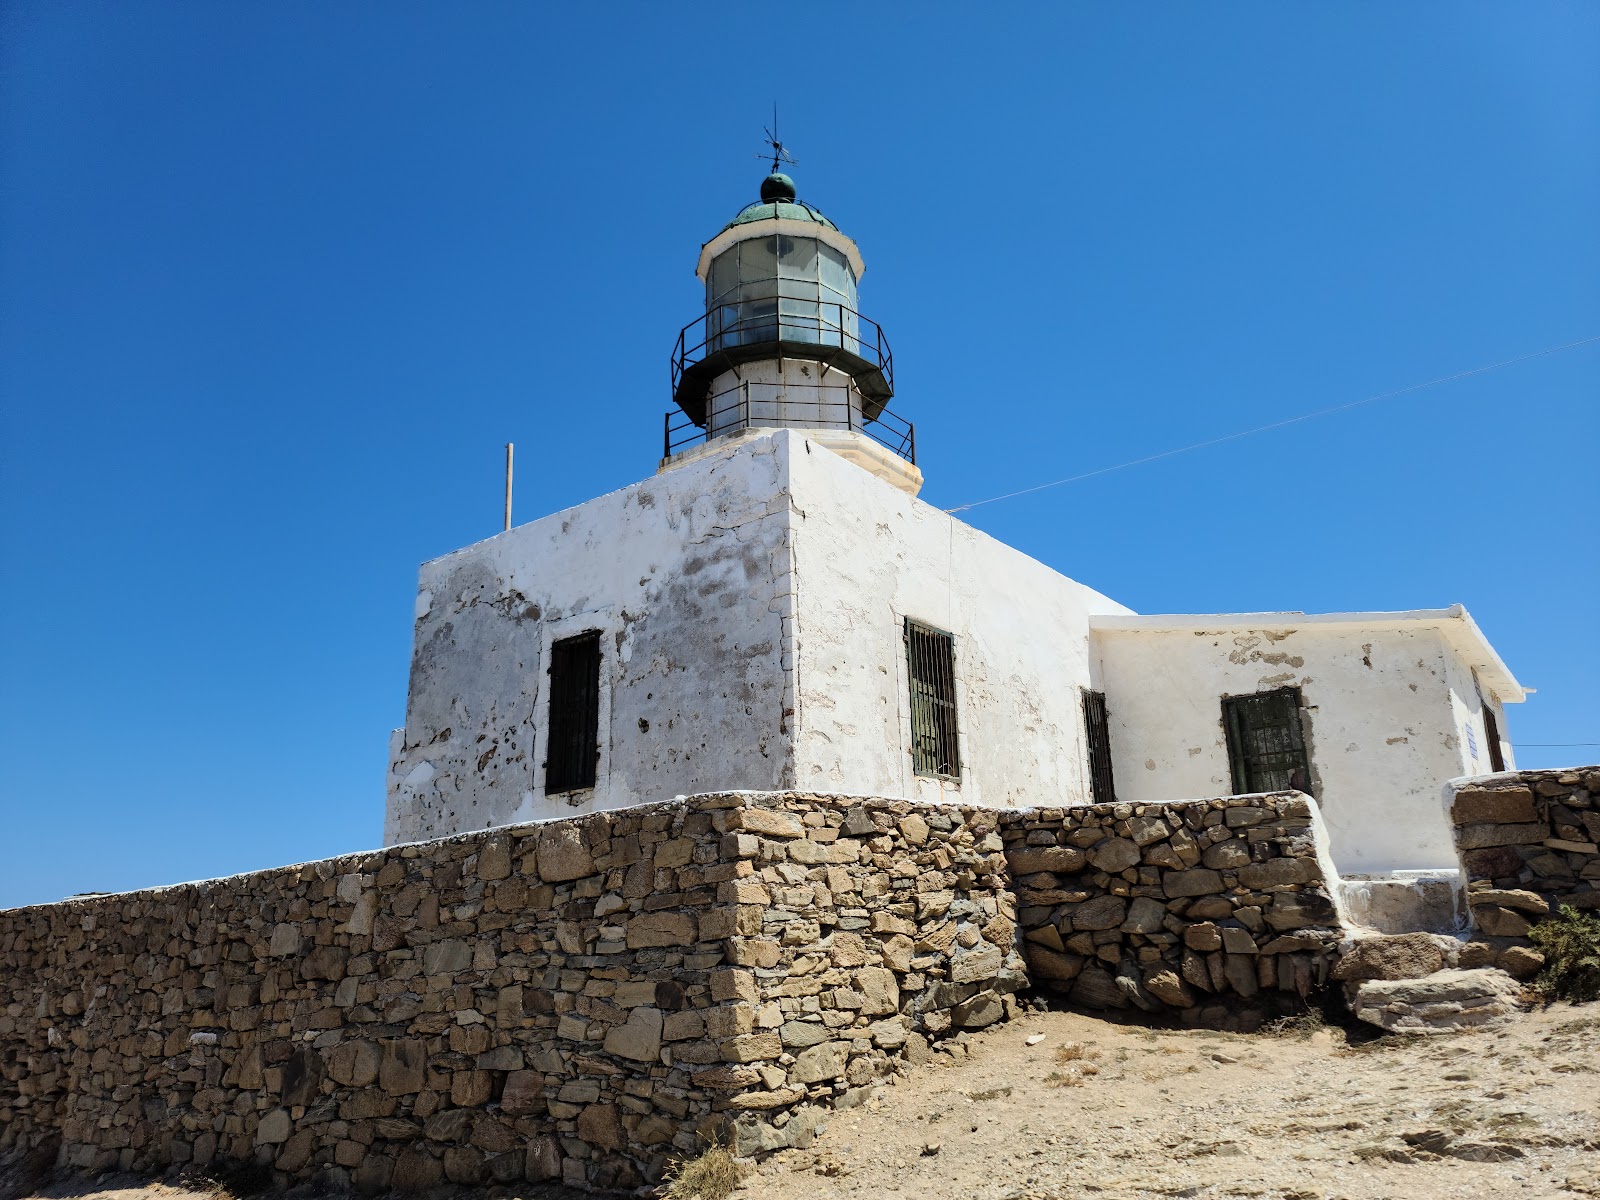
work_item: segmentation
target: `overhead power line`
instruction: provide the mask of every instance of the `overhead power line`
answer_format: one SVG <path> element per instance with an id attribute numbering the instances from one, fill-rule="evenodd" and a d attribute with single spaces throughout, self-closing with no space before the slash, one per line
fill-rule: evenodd
<path id="1" fill-rule="evenodd" d="M 1288 426 L 1511 366 L 1534 359 L 1573 349 L 1600 341 L 1600 334 L 1542 349 L 1498 362 L 1460 371 L 1433 379 L 1278 421 L 1134 459 L 1129 461 L 953 507 L 944 511 L 951 514 L 1068 484 Z"/>

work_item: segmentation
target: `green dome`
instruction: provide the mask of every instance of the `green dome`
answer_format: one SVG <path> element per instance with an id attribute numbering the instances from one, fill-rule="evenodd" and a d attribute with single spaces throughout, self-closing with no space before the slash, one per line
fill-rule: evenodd
<path id="1" fill-rule="evenodd" d="M 760 191 L 761 200 L 744 208 L 724 228 L 770 219 L 784 219 L 812 222 L 837 231 L 837 226 L 817 209 L 798 199 L 793 180 L 785 174 L 774 172 L 763 180 Z"/>

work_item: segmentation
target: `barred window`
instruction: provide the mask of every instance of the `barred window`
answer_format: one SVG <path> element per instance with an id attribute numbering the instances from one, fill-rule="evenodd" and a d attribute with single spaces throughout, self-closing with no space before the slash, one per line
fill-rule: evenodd
<path id="1" fill-rule="evenodd" d="M 1310 769 L 1300 718 L 1302 700 L 1299 688 L 1284 688 L 1249 695 L 1224 698 L 1222 704 L 1234 794 L 1289 790 L 1311 792 Z"/>
<path id="2" fill-rule="evenodd" d="M 545 792 L 550 794 L 594 787 L 599 755 L 598 737 L 600 642 L 600 631 L 591 631 L 553 642 L 551 650 Z"/>
<path id="3" fill-rule="evenodd" d="M 918 775 L 960 779 L 959 741 L 954 676 L 953 635 L 921 624 L 908 618 L 904 629 L 910 686 L 912 751 L 914 772 Z"/>
<path id="4" fill-rule="evenodd" d="M 1084 689 L 1082 695 L 1092 800 L 1097 804 L 1115 803 L 1114 782 L 1110 749 L 1108 719 L 1104 693 Z"/>

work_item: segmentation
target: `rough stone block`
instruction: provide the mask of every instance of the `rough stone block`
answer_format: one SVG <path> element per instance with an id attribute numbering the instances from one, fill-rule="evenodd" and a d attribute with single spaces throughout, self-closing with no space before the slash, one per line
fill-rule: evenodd
<path id="1" fill-rule="evenodd" d="M 255 1144 L 259 1146 L 279 1144 L 287 1141 L 290 1136 L 292 1124 L 289 1112 L 282 1108 L 273 1110 L 262 1118 L 256 1129 Z"/>
<path id="2" fill-rule="evenodd" d="M 1259 863 L 1250 863 L 1239 868 L 1238 877 L 1241 885 L 1254 889 L 1261 889 L 1316 882 L 1322 878 L 1322 871 L 1314 858 L 1275 858 Z"/>
<path id="3" fill-rule="evenodd" d="M 553 822 L 541 828 L 537 843 L 536 866 L 540 878 L 547 883 L 572 881 L 593 874 L 595 870 L 593 858 L 584 841 L 581 827 L 576 822 Z"/>
<path id="4" fill-rule="evenodd" d="M 1135 897 L 1129 907 L 1128 913 L 1120 928 L 1123 932 L 1147 934 L 1161 930 L 1167 917 L 1167 909 L 1163 903 L 1148 897 Z"/>
<path id="5" fill-rule="evenodd" d="M 428 975 L 453 974 L 470 968 L 472 964 L 472 949 L 462 939 L 447 939 L 425 946 L 423 953 L 423 971 Z"/>
<path id="6" fill-rule="evenodd" d="M 1023 952 L 1031 977 L 1049 984 L 1059 984 L 1071 981 L 1083 970 L 1086 959 L 1079 955 L 1057 952 L 1035 944 L 1029 944 Z"/>
<path id="7" fill-rule="evenodd" d="M 1458 849 L 1467 851 L 1485 848 L 1524 845 L 1541 845 L 1549 835 L 1549 827 L 1543 823 L 1525 824 L 1508 824 L 1493 822 L 1457 826 L 1456 841 Z"/>
<path id="8" fill-rule="evenodd" d="M 798 817 L 791 813 L 755 807 L 732 809 L 727 815 L 727 824 L 729 829 L 746 831 L 760 836 L 787 839 L 804 837 L 805 829 Z"/>
<path id="9" fill-rule="evenodd" d="M 1471 970 L 1443 970 L 1418 978 L 1363 981 L 1354 987 L 1351 1007 L 1357 1018 L 1395 1033 L 1434 1033 L 1495 1027 L 1520 1010 L 1520 987 L 1506 972 L 1483 968 Z"/>
<path id="10" fill-rule="evenodd" d="M 618 1150 L 626 1143 L 626 1133 L 622 1123 L 620 1111 L 615 1104 L 591 1104 L 584 1109 L 577 1119 L 577 1134 L 580 1139 L 603 1150 Z"/>
<path id="11" fill-rule="evenodd" d="M 1111 838 L 1095 847 L 1089 854 L 1089 862 L 1098 869 L 1109 874 L 1116 874 L 1139 863 L 1141 856 L 1140 848 L 1133 840 L 1125 838 Z"/>
<path id="12" fill-rule="evenodd" d="M 789 1078 L 796 1083 L 813 1084 L 831 1081 L 844 1075 L 848 1059 L 848 1043 L 834 1041 L 817 1045 L 804 1050 L 799 1054 L 789 1072 Z"/>
<path id="13" fill-rule="evenodd" d="M 418 1040 L 395 1040 L 385 1046 L 378 1078 L 380 1089 L 392 1095 L 402 1095 L 420 1092 L 424 1085 L 424 1073 L 426 1062 L 426 1045 Z"/>
<path id="14" fill-rule="evenodd" d="M 337 1082 L 345 1086 L 364 1087 L 376 1081 L 383 1058 L 383 1049 L 371 1041 L 352 1041 L 342 1043 L 334 1048 L 328 1057 L 328 1074 Z"/>
<path id="15" fill-rule="evenodd" d="M 967 951 L 958 951 L 952 955 L 949 971 L 950 982 L 960 984 L 992 980 L 1000 971 L 1004 956 L 999 947 L 985 943 Z M 875 968 L 888 978 L 886 990 L 895 987 L 892 973 L 881 968 Z"/>
<path id="16" fill-rule="evenodd" d="M 1004 1007 L 1001 997 L 993 991 L 985 990 L 954 1006 L 951 1013 L 952 1023 L 963 1029 L 981 1028 L 1000 1020 L 1004 1015 Z"/>
<path id="17" fill-rule="evenodd" d="M 508 1115 L 519 1115 L 533 1112 L 542 1102 L 545 1084 L 543 1072 L 535 1070 L 515 1070 L 507 1075 L 500 1102 L 502 1112 Z"/>
<path id="18" fill-rule="evenodd" d="M 1511 824 L 1535 822 L 1539 817 L 1531 789 L 1527 787 L 1510 787 L 1490 790 L 1466 789 L 1457 792 L 1451 807 L 1451 817 L 1457 826 L 1488 822 Z"/>
<path id="19" fill-rule="evenodd" d="M 512 866 L 510 839 L 505 836 L 491 836 L 485 840 L 479 851 L 476 876 L 482 881 L 495 881 L 510 877 Z"/>
<path id="20" fill-rule="evenodd" d="M 1250 862 L 1250 852 L 1247 844 L 1235 837 L 1210 845 L 1203 851 L 1201 860 L 1205 867 L 1219 870 L 1238 867 Z"/>
<path id="21" fill-rule="evenodd" d="M 739 1035 L 718 1043 L 717 1050 L 726 1059 L 733 1062 L 753 1062 L 774 1059 L 784 1053 L 780 1036 L 774 1032 L 759 1032 Z"/>
<path id="22" fill-rule="evenodd" d="M 1401 935 L 1368 937 L 1356 940 L 1331 971 L 1333 980 L 1345 982 L 1373 979 L 1384 980 L 1415 979 L 1435 973 L 1441 969 L 1444 961 L 1442 948 L 1434 936 L 1426 933 L 1413 933 Z"/>
<path id="23" fill-rule="evenodd" d="M 1163 880 L 1164 893 L 1170 898 L 1176 898 L 1211 895 L 1223 891 L 1225 886 L 1219 871 L 1203 868 L 1168 873 Z"/>
<path id="24" fill-rule="evenodd" d="M 1103 895 L 1087 901 L 1070 909 L 1071 927 L 1075 930 L 1093 931 L 1113 929 L 1121 925 L 1127 917 L 1127 902 L 1119 896 Z"/>
<path id="25" fill-rule="evenodd" d="M 639 1007 L 629 1011 L 628 1020 L 622 1024 L 612 1026 L 607 1032 L 604 1041 L 604 1049 L 609 1053 L 638 1062 L 655 1062 L 659 1058 L 662 1041 L 663 1015 L 660 1010 L 648 1007 Z"/>
<path id="26" fill-rule="evenodd" d="M 1060 874 L 1072 874 L 1082 869 L 1089 857 L 1075 846 L 1023 846 L 1017 850 L 1006 850 L 1005 857 L 1013 875 L 1033 875 L 1046 870 Z"/>
<path id="27" fill-rule="evenodd" d="M 693 916 L 684 913 L 660 912 L 640 915 L 629 920 L 626 927 L 626 945 L 631 949 L 647 947 L 679 947 L 693 944 L 697 939 L 695 920 Z"/>

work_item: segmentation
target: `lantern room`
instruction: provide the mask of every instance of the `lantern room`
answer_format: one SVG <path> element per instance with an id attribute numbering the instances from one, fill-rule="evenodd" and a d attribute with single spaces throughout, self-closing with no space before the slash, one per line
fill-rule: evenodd
<path id="1" fill-rule="evenodd" d="M 666 415 L 663 470 L 708 445 L 745 431 L 788 427 L 817 431 L 814 439 L 912 494 L 921 488 L 912 426 L 886 409 L 894 390 L 892 356 L 883 329 L 858 311 L 858 289 L 865 268 L 857 245 L 815 207 L 798 199 L 793 180 L 776 170 L 762 182 L 759 201 L 747 206 L 702 249 L 696 272 L 705 289 L 705 312 L 680 332 L 671 361 L 674 410 Z"/>

